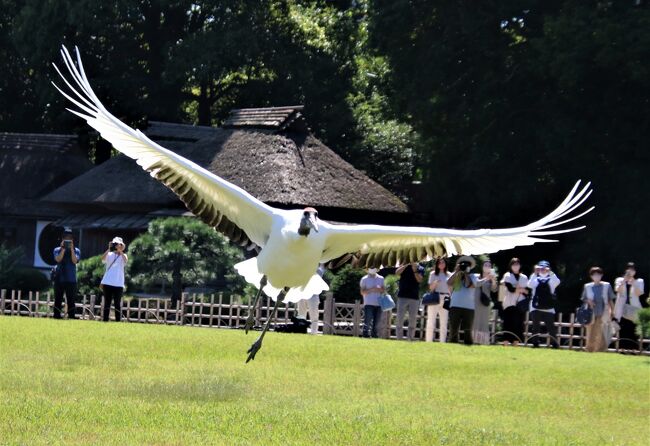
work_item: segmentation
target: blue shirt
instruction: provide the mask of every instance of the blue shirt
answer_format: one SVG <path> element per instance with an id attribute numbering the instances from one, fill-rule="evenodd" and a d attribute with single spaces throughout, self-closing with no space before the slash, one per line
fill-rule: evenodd
<path id="1" fill-rule="evenodd" d="M 460 289 L 452 289 L 450 308 L 456 307 L 459 308 L 463 308 L 473 310 L 475 309 L 475 295 L 476 291 L 475 287 L 465 287 L 464 282 L 461 282 Z M 476 286 L 477 282 L 477 274 L 472 274 L 469 274 L 469 276 L 473 285 Z"/>
<path id="2" fill-rule="evenodd" d="M 77 283 L 76 270 L 76 264 L 73 263 L 71 257 L 70 250 L 66 249 L 65 253 L 61 262 L 57 264 L 57 283 Z M 53 254 L 56 262 L 56 257 L 60 254 L 62 247 L 58 247 L 54 249 Z M 79 249 L 75 247 L 75 253 L 78 261 L 81 257 Z"/>

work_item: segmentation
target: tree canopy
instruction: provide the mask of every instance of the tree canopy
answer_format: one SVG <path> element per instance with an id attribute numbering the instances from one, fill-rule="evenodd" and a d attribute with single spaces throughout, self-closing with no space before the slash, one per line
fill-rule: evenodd
<path id="1" fill-rule="evenodd" d="M 648 2 L 583 0 L 426 0 L 358 0 L 354 1 L 288 0 L 239 1 L 121 0 L 110 2 L 47 0 L 0 0 L 0 54 L 5 66 L 0 75 L 1 131 L 77 132 L 86 143 L 89 157 L 99 163 L 111 156 L 110 147 L 89 135 L 85 125 L 64 110 L 64 101 L 50 84 L 60 44 L 79 46 L 94 85 L 106 105 L 120 117 L 135 125 L 151 119 L 219 125 L 231 108 L 305 104 L 312 131 L 346 159 L 425 212 L 423 224 L 464 228 L 520 225 L 546 213 L 579 178 L 594 181 L 596 211 L 583 221 L 590 229 L 564 237 L 562 243 L 516 250 L 529 265 L 546 256 L 575 283 L 584 278 L 590 264 L 602 264 L 612 276 L 629 259 L 647 267 L 644 257 L 650 248 L 642 223 L 650 217 L 645 198 L 648 188 L 649 101 L 650 12 Z M 411 181 L 420 180 L 419 193 L 414 195 Z"/>

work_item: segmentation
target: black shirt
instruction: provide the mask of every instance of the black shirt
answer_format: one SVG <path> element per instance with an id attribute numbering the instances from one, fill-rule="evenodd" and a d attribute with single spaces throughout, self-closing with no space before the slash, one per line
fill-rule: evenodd
<path id="1" fill-rule="evenodd" d="M 399 285 L 398 297 L 404 298 L 415 299 L 419 299 L 419 291 L 420 285 L 417 281 L 412 267 L 409 264 L 404 270 L 400 276 Z M 417 271 L 420 275 L 424 275 L 424 268 L 418 265 Z"/>

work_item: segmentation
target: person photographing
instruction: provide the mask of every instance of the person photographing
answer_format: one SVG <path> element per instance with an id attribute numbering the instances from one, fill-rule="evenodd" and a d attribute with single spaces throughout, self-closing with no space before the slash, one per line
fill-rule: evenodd
<path id="1" fill-rule="evenodd" d="M 65 228 L 62 235 L 62 240 L 59 247 L 54 248 L 53 254 L 56 266 L 53 272 L 54 292 L 55 298 L 54 303 L 53 316 L 56 320 L 62 318 L 63 295 L 65 294 L 67 305 L 68 319 L 76 319 L 75 310 L 75 300 L 77 288 L 77 272 L 76 267 L 81 257 L 80 250 L 75 246 L 72 229 Z"/>
<path id="2" fill-rule="evenodd" d="M 447 282 L 451 292 L 451 297 L 449 315 L 449 326 L 450 331 L 449 340 L 452 343 L 457 343 L 459 339 L 459 330 L 463 329 L 463 338 L 464 344 L 469 345 L 473 344 L 472 332 L 475 308 L 475 287 L 484 281 L 479 280 L 476 274 L 470 272 L 476 266 L 476 262 L 474 258 L 470 256 L 461 256 L 456 263 L 454 272 L 449 278 Z"/>
<path id="3" fill-rule="evenodd" d="M 112 301 L 114 305 L 115 319 L 118 323 L 121 319 L 121 301 L 124 289 L 125 278 L 124 271 L 129 257 L 124 253 L 125 245 L 121 237 L 116 237 L 108 244 L 108 248 L 102 256 L 101 260 L 106 265 L 106 269 L 100 285 L 104 295 L 103 321 L 108 322 L 111 305 Z"/>

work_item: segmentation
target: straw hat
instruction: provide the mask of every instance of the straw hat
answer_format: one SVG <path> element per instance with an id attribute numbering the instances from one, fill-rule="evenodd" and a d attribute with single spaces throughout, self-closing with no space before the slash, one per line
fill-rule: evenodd
<path id="1" fill-rule="evenodd" d="M 457 266 L 458 265 L 462 262 L 468 262 L 472 265 L 471 266 L 472 269 L 476 267 L 476 260 L 471 256 L 461 256 L 456 262 Z"/>

